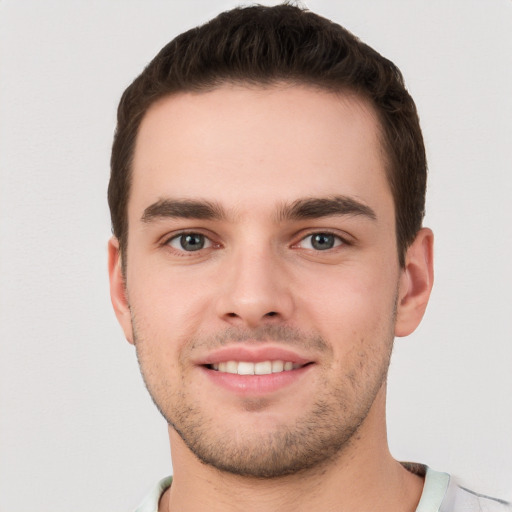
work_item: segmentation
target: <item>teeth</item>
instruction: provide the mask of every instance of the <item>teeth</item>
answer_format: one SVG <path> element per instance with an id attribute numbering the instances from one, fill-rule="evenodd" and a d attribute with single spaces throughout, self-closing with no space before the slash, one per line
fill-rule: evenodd
<path id="1" fill-rule="evenodd" d="M 236 372 L 240 375 L 253 375 L 255 372 L 255 364 L 250 362 L 239 362 L 238 365 L 238 372 Z"/>
<path id="2" fill-rule="evenodd" d="M 281 360 L 269 361 L 263 361 L 255 363 L 251 362 L 237 361 L 230 360 L 230 361 L 221 362 L 212 364 L 212 369 L 225 373 L 244 375 L 267 375 L 273 373 L 279 373 L 285 371 L 300 368 L 301 364 L 295 364 L 291 362 L 286 362 Z"/>
<path id="3" fill-rule="evenodd" d="M 231 373 L 238 373 L 238 365 L 236 361 L 228 361 L 226 364 L 226 372 Z"/>
<path id="4" fill-rule="evenodd" d="M 271 361 L 266 361 L 262 362 L 259 362 L 254 364 L 254 374 L 259 375 L 264 375 L 271 374 L 272 372 L 272 365 Z"/>
<path id="5" fill-rule="evenodd" d="M 279 360 L 275 361 L 272 361 L 272 373 L 278 373 L 283 371 L 284 369 L 284 362 Z"/>

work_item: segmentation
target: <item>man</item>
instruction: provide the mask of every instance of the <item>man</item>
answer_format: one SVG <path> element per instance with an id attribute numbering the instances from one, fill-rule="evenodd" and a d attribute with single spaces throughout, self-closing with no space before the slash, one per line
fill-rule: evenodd
<path id="1" fill-rule="evenodd" d="M 114 235 L 108 246 L 112 303 L 127 340 L 135 345 L 142 374 L 152 398 L 169 425 L 174 475 L 161 481 L 139 511 L 255 510 L 380 510 L 506 510 L 507 505 L 460 488 L 452 478 L 417 464 L 398 463 L 387 447 L 385 414 L 386 378 L 394 337 L 410 335 L 422 319 L 433 283 L 433 234 L 422 226 L 425 199 L 426 159 L 417 113 L 396 66 L 339 26 L 299 7 L 285 6 L 237 9 L 224 13 L 205 25 L 182 34 L 163 49 L 123 94 L 118 112 L 118 124 L 113 147 L 109 197 Z"/>

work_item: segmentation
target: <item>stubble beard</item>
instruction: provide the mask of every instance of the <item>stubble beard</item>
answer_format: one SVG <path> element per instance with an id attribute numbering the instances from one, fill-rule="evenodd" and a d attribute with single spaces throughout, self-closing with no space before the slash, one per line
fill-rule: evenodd
<path id="1" fill-rule="evenodd" d="M 360 353 L 357 366 L 344 373 L 335 385 L 325 378 L 323 393 L 309 409 L 298 415 L 293 423 L 276 425 L 270 430 L 261 431 L 247 426 L 227 427 L 222 425 L 222 409 L 215 418 L 204 413 L 185 385 L 183 374 L 180 389 L 173 389 L 170 383 L 157 379 L 149 364 L 150 359 L 145 352 L 145 343 L 137 331 L 135 322 L 132 317 L 135 345 L 143 379 L 154 403 L 167 422 L 177 433 L 191 452 L 203 463 L 230 474 L 261 479 L 277 478 L 321 468 L 340 456 L 357 437 L 357 432 L 367 417 L 380 389 L 385 386 L 393 342 L 393 334 L 389 333 L 388 339 L 380 341 L 389 349 L 382 352 L 377 360 L 374 353 Z M 252 334 L 251 338 L 277 339 L 276 330 L 280 333 L 279 339 L 297 339 L 296 331 L 286 328 L 269 326 L 260 330 L 257 335 Z M 245 410 L 255 413 L 266 410 L 265 399 L 247 399 L 244 403 Z M 328 347 L 327 343 L 319 337 L 311 337 L 298 343 Z M 222 338 L 234 338 L 231 331 Z M 196 345 L 202 341 L 196 340 L 189 345 Z"/>

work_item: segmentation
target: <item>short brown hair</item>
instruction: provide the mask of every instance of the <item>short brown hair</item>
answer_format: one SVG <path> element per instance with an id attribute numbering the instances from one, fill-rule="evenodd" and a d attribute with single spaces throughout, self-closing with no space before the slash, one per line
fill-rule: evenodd
<path id="1" fill-rule="evenodd" d="M 405 252 L 421 227 L 424 214 L 427 165 L 424 145 L 415 104 L 406 89 L 399 69 L 390 61 L 362 42 L 341 26 L 307 10 L 285 4 L 272 7 L 256 6 L 235 9 L 222 13 L 204 25 L 184 32 L 165 46 L 125 91 L 120 101 L 111 159 L 111 173 L 108 194 L 113 233 L 119 240 L 121 253 L 125 254 L 128 232 L 127 206 L 130 194 L 131 176 L 135 142 L 140 124 L 149 107 L 163 97 L 180 92 L 207 91 L 229 82 L 266 85 L 282 82 L 312 86 L 329 91 L 351 90 L 371 102 L 380 119 L 383 145 L 387 158 L 387 177 L 394 199 L 398 254 L 400 265 L 405 264 Z"/>

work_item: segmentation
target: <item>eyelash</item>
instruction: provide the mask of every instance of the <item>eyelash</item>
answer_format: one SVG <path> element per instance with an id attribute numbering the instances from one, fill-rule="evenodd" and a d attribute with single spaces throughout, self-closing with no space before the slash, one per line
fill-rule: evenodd
<path id="1" fill-rule="evenodd" d="M 198 231 L 184 231 L 179 233 L 175 234 L 168 238 L 163 241 L 162 245 L 170 248 L 179 254 L 183 254 L 199 252 L 203 251 L 205 249 L 209 249 L 213 247 L 220 246 L 214 242 L 211 237 L 210 237 L 205 234 Z M 171 242 L 175 241 L 180 242 L 178 241 L 184 237 L 193 237 L 191 236 L 199 237 L 203 238 L 205 243 L 208 244 L 207 247 L 201 247 L 195 250 L 188 251 L 183 248 L 183 244 L 181 244 L 181 248 L 175 247 L 172 246 Z"/>
<path id="2" fill-rule="evenodd" d="M 313 237 L 323 235 L 321 236 L 334 237 L 334 246 L 325 249 L 321 249 L 307 248 L 306 250 L 317 252 L 327 252 L 335 249 L 341 246 L 347 246 L 352 245 L 347 239 L 343 237 L 338 234 L 328 230 L 321 230 L 317 231 L 313 231 L 307 234 L 300 239 L 298 243 L 294 244 L 294 248 L 308 239 L 311 239 L 311 244 L 312 246 Z"/>

